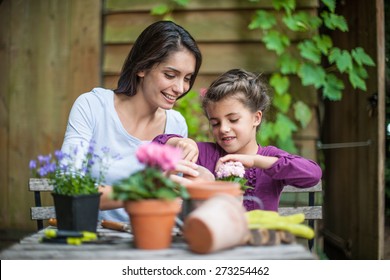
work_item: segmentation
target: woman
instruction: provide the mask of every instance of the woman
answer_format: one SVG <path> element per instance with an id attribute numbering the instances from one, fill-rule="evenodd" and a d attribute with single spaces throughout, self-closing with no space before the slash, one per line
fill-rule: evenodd
<path id="1" fill-rule="evenodd" d="M 202 57 L 195 41 L 189 33 L 182 27 L 170 21 L 160 21 L 152 24 L 143 31 L 135 42 L 123 66 L 116 90 L 96 88 L 79 96 L 75 102 L 71 110 L 65 135 L 62 151 L 67 152 L 76 146 L 88 147 L 89 141 L 94 141 L 97 149 L 109 146 L 111 153 L 120 155 L 121 159 L 113 161 L 106 173 L 105 181 L 107 186 L 100 186 L 102 193 L 100 219 L 119 221 L 128 221 L 128 216 L 122 207 L 122 202 L 110 199 L 111 186 L 114 182 L 144 168 L 135 158 L 135 152 L 140 145 L 149 142 L 159 134 L 176 134 L 186 137 L 188 130 L 185 120 L 180 113 L 172 109 L 177 99 L 183 97 L 192 87 L 202 62 Z M 176 171 L 195 177 L 199 175 L 196 164 L 183 160 Z"/>

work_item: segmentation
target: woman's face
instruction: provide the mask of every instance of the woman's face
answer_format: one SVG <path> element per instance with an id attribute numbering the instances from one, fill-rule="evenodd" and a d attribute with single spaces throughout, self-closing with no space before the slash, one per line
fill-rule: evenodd
<path id="1" fill-rule="evenodd" d="M 215 140 L 227 153 L 244 154 L 251 154 L 255 149 L 257 153 L 256 131 L 256 127 L 260 124 L 262 115 L 260 111 L 253 113 L 247 108 L 237 99 L 233 97 L 228 97 L 216 102 L 211 102 L 207 107 L 207 113 L 212 131 Z"/>
<path id="2" fill-rule="evenodd" d="M 195 70 L 196 60 L 194 55 L 186 49 L 182 49 L 169 55 L 167 59 L 161 63 L 157 64 L 150 70 L 138 72 L 138 75 L 141 79 L 137 94 L 143 94 L 146 100 L 153 106 L 160 107 L 164 109 L 171 109 L 179 97 L 189 90 L 191 78 Z"/>

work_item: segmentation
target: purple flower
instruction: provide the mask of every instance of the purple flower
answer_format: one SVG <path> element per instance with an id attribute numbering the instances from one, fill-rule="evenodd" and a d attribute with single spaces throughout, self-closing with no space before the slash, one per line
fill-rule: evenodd
<path id="1" fill-rule="evenodd" d="M 30 160 L 29 167 L 31 169 L 35 169 L 37 166 L 37 164 L 35 160 Z"/>

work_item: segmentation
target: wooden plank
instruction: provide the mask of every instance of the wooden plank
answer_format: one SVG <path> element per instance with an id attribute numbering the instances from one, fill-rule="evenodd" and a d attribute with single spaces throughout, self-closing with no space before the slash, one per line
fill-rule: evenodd
<path id="1" fill-rule="evenodd" d="M 31 207 L 31 219 L 34 220 L 47 220 L 51 218 L 55 218 L 56 217 L 55 210 L 54 206 L 47 206 L 43 207 Z"/>
<path id="2" fill-rule="evenodd" d="M 236 10 L 225 11 L 198 11 L 174 12 L 173 15 L 175 22 L 187 29 L 198 43 L 211 42 L 260 42 L 262 34 L 260 30 L 250 30 L 248 27 L 254 15 L 255 10 Z M 104 44 L 119 43 L 133 43 L 145 27 L 156 21 L 156 17 L 146 13 L 120 13 L 120 14 L 105 15 Z M 301 40 L 313 36 L 313 32 L 293 32 L 286 30 L 281 23 L 277 29 L 282 32 L 286 32 L 291 41 Z M 312 9 L 312 14 L 316 13 L 316 9 Z"/>
<path id="3" fill-rule="evenodd" d="M 12 17 L 11 12 L 11 1 L 7 1 L 1 3 L 0 14 L 0 92 L 0 168 L 0 226 L 2 230 L 7 223 L 9 215 L 9 205 L 12 201 L 9 196 L 9 149 L 8 151 L 9 143 L 10 107 L 9 105 L 11 96 L 10 91 L 10 84 L 9 84 L 11 64 L 11 57 L 12 55 L 10 46 L 11 44 L 11 33 L 10 35 Z"/>
<path id="4" fill-rule="evenodd" d="M 51 184 L 50 180 L 45 178 L 30 178 L 29 181 L 29 190 L 32 191 L 48 191 L 46 192 L 52 191 L 54 187 L 53 184 Z"/>
<path id="5" fill-rule="evenodd" d="M 224 44 L 216 44 L 199 44 L 199 47 L 203 55 L 203 62 L 200 70 L 202 74 L 211 75 L 220 74 L 229 69 L 236 68 L 243 68 L 252 71 L 267 73 L 275 71 L 275 63 L 276 55 L 273 53 L 268 51 L 263 45 L 256 43 Z M 105 47 L 105 54 L 103 64 L 103 72 L 110 75 L 119 73 L 123 63 L 132 45 L 109 45 Z"/>
<path id="6" fill-rule="evenodd" d="M 305 219 L 309 220 L 316 219 L 314 220 L 321 219 L 322 219 L 322 206 L 304 206 L 302 207 L 281 207 L 277 210 L 281 216 L 286 216 L 300 213 L 304 213 L 305 215 Z"/>
<path id="7" fill-rule="evenodd" d="M 304 193 L 313 192 L 322 192 L 322 184 L 320 183 L 312 187 L 308 188 L 300 188 L 292 186 L 288 186 L 284 187 L 283 192 L 284 193 L 293 193 L 306 192 Z"/>
<path id="8" fill-rule="evenodd" d="M 188 2 L 188 4 L 184 6 L 175 5 L 174 8 L 176 9 L 193 10 L 201 9 L 199 10 L 220 9 L 236 9 L 259 8 L 272 8 L 272 0 L 253 1 L 243 0 L 238 1 L 234 0 L 216 0 L 212 1 L 206 0 L 199 0 L 193 1 L 193 0 Z M 155 1 L 135 0 L 130 1 L 126 0 L 106 0 L 104 7 L 105 12 L 126 11 L 150 11 L 154 7 L 160 4 L 165 4 L 172 7 L 172 0 L 161 0 L 156 3 Z M 307 7 L 318 7 L 318 0 L 297 0 L 297 6 L 304 8 Z"/>

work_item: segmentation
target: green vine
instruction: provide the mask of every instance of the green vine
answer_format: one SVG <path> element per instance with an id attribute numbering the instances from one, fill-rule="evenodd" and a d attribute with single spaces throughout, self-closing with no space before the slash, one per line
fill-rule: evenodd
<path id="1" fill-rule="evenodd" d="M 269 51 L 275 52 L 277 56 L 277 70 L 270 76 L 270 84 L 274 91 L 273 106 L 277 112 L 274 120 L 264 123 L 258 140 L 265 145 L 273 141 L 279 146 L 293 152 L 297 152 L 293 140 L 293 133 L 298 130 L 297 123 L 301 128 L 305 128 L 312 118 L 310 107 L 300 100 L 294 100 L 290 80 L 294 76 L 299 78 L 303 86 L 312 86 L 322 93 L 323 98 L 336 101 L 342 98 L 344 83 L 337 74 L 348 74 L 349 81 L 354 89 L 360 89 L 366 92 L 366 85 L 365 81 L 368 77 L 366 67 L 376 65 L 370 56 L 360 47 L 347 51 L 334 46 L 330 36 L 318 33 L 318 29 L 338 30 L 348 33 L 348 26 L 344 17 L 335 13 L 336 0 L 321 0 L 326 9 L 318 15 L 313 15 L 305 11 L 296 11 L 296 0 L 273 0 L 272 4 L 275 11 L 257 10 L 249 26 L 250 30 L 259 29 L 262 33 L 261 40 Z M 286 52 L 292 43 L 286 33 L 279 31 L 281 25 L 294 32 L 308 32 L 315 35 L 303 40 L 297 44 L 297 52 Z M 280 16 L 280 22 L 275 15 L 276 10 Z M 293 119 L 287 114 L 292 110 Z M 325 68 L 324 64 L 330 65 Z"/>

